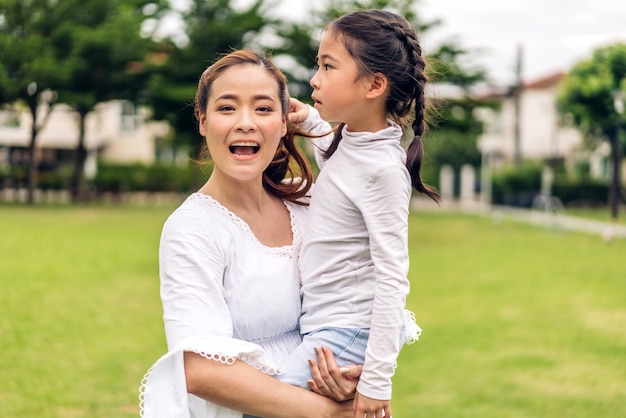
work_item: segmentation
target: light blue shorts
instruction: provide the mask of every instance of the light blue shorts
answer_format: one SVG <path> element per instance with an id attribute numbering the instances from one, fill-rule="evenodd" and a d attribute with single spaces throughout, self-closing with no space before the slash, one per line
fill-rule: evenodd
<path id="1" fill-rule="evenodd" d="M 275 377 L 280 381 L 308 389 L 307 381 L 312 378 L 308 362 L 309 359 L 316 360 L 315 352 L 314 348 L 326 347 L 330 348 L 334 355 L 337 363 L 339 367 L 355 364 L 363 364 L 369 336 L 369 328 L 354 329 L 332 328 L 324 328 L 308 334 L 304 334 L 302 343 L 295 349 L 283 365 L 284 373 Z"/>

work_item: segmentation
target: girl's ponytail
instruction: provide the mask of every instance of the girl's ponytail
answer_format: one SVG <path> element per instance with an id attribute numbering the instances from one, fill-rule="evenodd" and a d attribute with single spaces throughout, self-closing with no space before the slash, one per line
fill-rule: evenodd
<path id="1" fill-rule="evenodd" d="M 415 81 L 417 85 L 414 98 L 415 108 L 415 116 L 412 124 L 412 128 L 414 132 L 414 137 L 407 149 L 407 157 L 406 166 L 410 174 L 413 187 L 419 192 L 425 194 L 439 204 L 440 198 L 439 193 L 433 188 L 424 183 L 421 178 L 421 168 L 423 159 L 424 151 L 422 136 L 425 130 L 425 111 L 426 107 L 425 90 L 425 86 L 427 79 L 425 72 L 425 62 L 421 55 L 421 48 L 415 39 L 407 40 L 408 47 L 413 46 L 414 54 Z"/>

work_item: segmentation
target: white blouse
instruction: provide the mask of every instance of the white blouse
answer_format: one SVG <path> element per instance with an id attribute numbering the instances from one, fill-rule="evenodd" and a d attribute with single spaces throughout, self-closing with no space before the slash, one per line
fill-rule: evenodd
<path id="1" fill-rule="evenodd" d="M 301 235 L 307 215 L 307 207 L 284 201 L 290 214 L 293 239 L 292 245 L 281 247 L 268 247 L 259 242 L 246 222 L 209 196 L 195 192 L 170 215 L 163 228 L 159 253 L 161 290 L 166 335 L 169 352 L 158 361 L 145 376 L 141 391 L 141 412 L 143 417 L 242 417 L 241 413 L 219 407 L 187 394 L 184 379 L 182 356 L 183 351 L 195 351 L 209 358 L 227 363 L 240 359 L 269 374 L 280 373 L 279 365 L 301 341 L 298 322 L 301 313 L 300 282 L 297 274 L 296 259 L 301 243 Z M 169 375 L 177 378 L 162 379 Z"/>

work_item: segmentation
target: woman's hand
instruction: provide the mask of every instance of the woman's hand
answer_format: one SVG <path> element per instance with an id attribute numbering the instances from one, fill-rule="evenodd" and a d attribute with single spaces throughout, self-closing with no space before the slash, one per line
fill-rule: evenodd
<path id="1" fill-rule="evenodd" d="M 298 100 L 292 97 L 290 100 L 290 104 L 288 113 L 287 117 L 289 123 L 295 124 L 302 123 L 307 117 L 309 113 L 309 106 Z"/>
<path id="2" fill-rule="evenodd" d="M 317 363 L 313 360 L 309 360 L 309 364 L 313 379 L 309 380 L 308 384 L 311 390 L 318 394 L 326 396 L 338 401 L 344 401 L 354 398 L 359 377 L 362 370 L 362 365 L 352 365 L 339 368 L 332 352 L 328 347 L 316 348 Z"/>

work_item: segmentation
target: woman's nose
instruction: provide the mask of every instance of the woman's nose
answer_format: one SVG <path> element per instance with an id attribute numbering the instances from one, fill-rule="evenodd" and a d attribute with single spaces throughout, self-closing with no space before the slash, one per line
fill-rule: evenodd
<path id="1" fill-rule="evenodd" d="M 257 127 L 254 121 L 253 114 L 248 111 L 244 110 L 240 112 L 239 117 L 236 124 L 236 129 L 240 131 L 247 132 L 252 131 Z"/>

